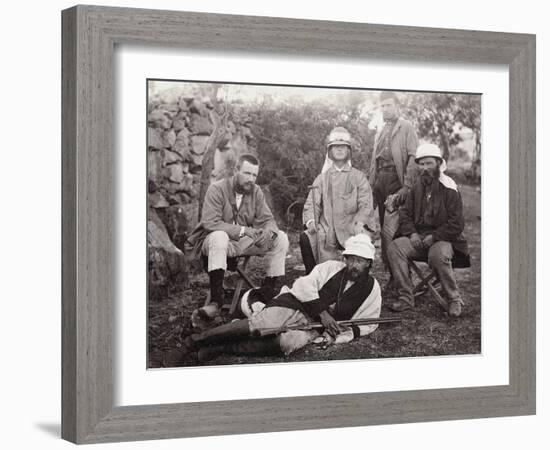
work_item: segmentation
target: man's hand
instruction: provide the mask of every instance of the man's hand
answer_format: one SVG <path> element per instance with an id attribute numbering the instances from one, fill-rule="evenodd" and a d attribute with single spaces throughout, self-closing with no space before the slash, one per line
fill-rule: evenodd
<path id="1" fill-rule="evenodd" d="M 310 234 L 315 234 L 317 231 L 315 223 L 313 220 L 310 220 L 307 224 L 307 229 Z"/>
<path id="2" fill-rule="evenodd" d="M 394 206 L 397 207 L 403 204 L 404 203 L 409 192 L 409 188 L 405 186 L 401 188 L 395 193 Z"/>
<path id="3" fill-rule="evenodd" d="M 397 208 L 399 205 L 399 196 L 396 192 L 396 194 L 389 194 L 384 203 L 384 205 L 385 209 L 390 213 L 394 212 Z"/>
<path id="4" fill-rule="evenodd" d="M 258 230 L 258 234 L 254 243 L 257 247 L 267 247 L 270 245 L 271 241 L 271 231 L 269 230 Z"/>
<path id="5" fill-rule="evenodd" d="M 429 249 L 434 243 L 434 239 L 432 235 L 430 234 L 426 236 L 425 236 L 423 240 L 422 241 L 425 248 Z"/>
<path id="6" fill-rule="evenodd" d="M 256 240 L 261 232 L 261 230 L 258 230 L 251 227 L 245 227 L 244 231 L 244 235 L 249 237 L 254 240 Z"/>
<path id="7" fill-rule="evenodd" d="M 326 331 L 330 336 L 335 337 L 341 332 L 341 327 L 333 317 L 326 311 L 322 311 L 319 315 L 321 323 L 322 323 Z"/>
<path id="8" fill-rule="evenodd" d="M 360 221 L 357 222 L 356 221 L 353 227 L 353 235 L 362 234 L 360 233 L 365 233 L 366 231 L 364 227 L 364 223 Z"/>
<path id="9" fill-rule="evenodd" d="M 415 250 L 420 251 L 424 248 L 424 246 L 423 242 L 418 233 L 413 233 L 412 235 L 411 233 L 410 240 L 412 245 Z"/>

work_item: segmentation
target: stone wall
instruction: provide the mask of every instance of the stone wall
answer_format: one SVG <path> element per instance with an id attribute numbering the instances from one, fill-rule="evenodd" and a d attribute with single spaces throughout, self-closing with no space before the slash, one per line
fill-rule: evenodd
<path id="1" fill-rule="evenodd" d="M 184 287 L 188 280 L 189 269 L 193 262 L 186 253 L 186 238 L 197 224 L 199 217 L 200 186 L 203 168 L 203 161 L 208 148 L 212 147 L 212 162 L 206 170 L 211 171 L 206 180 L 207 184 L 232 172 L 236 160 L 241 152 L 256 152 L 250 145 L 252 137 L 246 124 L 236 124 L 227 119 L 226 115 L 218 111 L 219 105 L 214 106 L 207 96 L 173 95 L 151 98 L 148 107 L 147 151 L 148 183 L 148 205 L 149 299 L 159 299 L 172 288 Z M 224 137 L 215 149 L 211 141 L 216 123 L 220 124 L 220 116 L 223 116 L 221 133 Z"/>

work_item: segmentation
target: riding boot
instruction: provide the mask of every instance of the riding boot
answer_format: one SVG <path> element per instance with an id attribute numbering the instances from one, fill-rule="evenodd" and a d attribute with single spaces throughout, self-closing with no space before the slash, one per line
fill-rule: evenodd
<path id="1" fill-rule="evenodd" d="M 194 347 L 199 347 L 210 344 L 223 343 L 224 341 L 247 337 L 250 337 L 249 321 L 247 319 L 243 319 L 225 324 L 214 328 L 209 329 L 199 334 L 194 334 L 190 336 Z"/>
<path id="2" fill-rule="evenodd" d="M 282 355 L 283 353 L 279 344 L 279 340 L 277 336 L 273 336 L 271 337 L 256 339 L 248 339 L 228 344 L 232 353 L 236 355 L 262 355 L 267 356 Z"/>
<path id="3" fill-rule="evenodd" d="M 223 286 L 225 271 L 222 269 L 217 269 L 209 272 L 210 287 L 211 297 L 211 302 L 217 303 L 220 308 L 223 304 L 225 299 L 225 295 Z"/>
<path id="4" fill-rule="evenodd" d="M 300 235 L 299 242 L 302 258 L 305 268 L 305 274 L 308 275 L 312 271 L 316 264 L 315 258 L 313 252 L 310 240 L 305 232 L 302 232 Z"/>
<path id="5" fill-rule="evenodd" d="M 225 271 L 222 269 L 217 269 L 209 272 L 210 286 L 210 303 L 198 309 L 199 316 L 203 319 L 212 319 L 219 315 L 225 299 L 225 294 L 223 286 Z"/>
<path id="6" fill-rule="evenodd" d="M 277 337 L 268 337 L 270 338 L 256 339 L 248 339 L 232 343 L 209 346 L 206 346 L 199 349 L 197 356 L 199 362 L 205 362 L 223 354 L 231 355 L 264 356 L 278 356 L 283 355 Z"/>

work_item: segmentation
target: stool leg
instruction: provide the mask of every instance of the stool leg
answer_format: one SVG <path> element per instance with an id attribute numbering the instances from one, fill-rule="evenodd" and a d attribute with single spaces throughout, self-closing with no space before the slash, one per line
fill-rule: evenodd
<path id="1" fill-rule="evenodd" d="M 443 298 L 437 291 L 431 282 L 427 283 L 428 288 L 434 297 L 435 299 L 446 312 L 448 312 L 448 305 L 446 301 Z"/>
<path id="2" fill-rule="evenodd" d="M 438 293 L 430 279 L 432 278 L 436 278 L 436 274 L 432 271 L 428 277 L 424 277 L 423 273 L 414 261 L 410 261 L 410 267 L 414 270 L 421 280 L 422 280 L 420 284 L 425 284 L 441 307 L 446 311 L 448 311 L 448 304 L 439 293 Z"/>
<path id="3" fill-rule="evenodd" d="M 437 275 L 432 271 L 431 273 L 423 278 L 421 278 L 421 281 L 414 287 L 413 291 L 413 295 L 415 295 L 415 296 L 420 294 L 420 290 L 422 292 L 429 282 L 431 282 L 437 278 Z"/>
<path id="4" fill-rule="evenodd" d="M 230 316 L 233 316 L 237 308 L 241 291 L 244 283 L 246 281 L 250 288 L 255 288 L 250 278 L 246 275 L 245 271 L 249 261 L 250 256 L 246 256 L 244 261 L 242 267 L 237 267 L 237 271 L 240 276 L 239 280 L 237 282 L 231 305 L 229 311 Z"/>

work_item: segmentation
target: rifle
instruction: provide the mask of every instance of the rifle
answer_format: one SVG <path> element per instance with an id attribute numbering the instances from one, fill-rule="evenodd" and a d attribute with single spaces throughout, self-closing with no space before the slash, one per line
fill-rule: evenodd
<path id="1" fill-rule="evenodd" d="M 292 325 L 279 327 L 254 330 L 253 335 L 256 337 L 263 337 L 277 335 L 290 330 L 302 330 L 306 331 L 324 328 L 323 324 L 319 322 L 311 322 L 313 323 Z M 336 322 L 342 326 L 363 325 L 398 322 L 402 321 L 402 317 L 381 317 L 379 318 L 369 318 L 338 321 Z"/>

